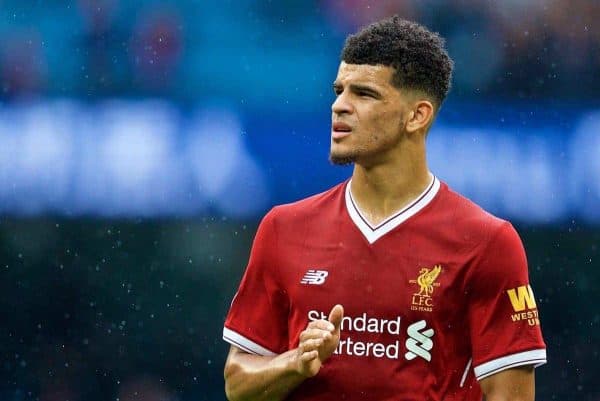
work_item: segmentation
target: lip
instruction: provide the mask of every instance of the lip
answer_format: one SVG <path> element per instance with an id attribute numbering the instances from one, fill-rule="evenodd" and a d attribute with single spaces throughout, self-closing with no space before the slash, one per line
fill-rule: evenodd
<path id="1" fill-rule="evenodd" d="M 333 140 L 338 140 L 348 136 L 352 134 L 352 132 L 350 131 L 336 131 L 332 130 L 331 136 Z"/>
<path id="2" fill-rule="evenodd" d="M 333 139 L 340 139 L 345 137 L 351 135 L 352 131 L 352 130 L 351 126 L 343 122 L 333 122 L 332 125 L 332 132 L 331 134 Z"/>
<path id="3" fill-rule="evenodd" d="M 351 126 L 343 122 L 333 122 L 332 125 L 332 130 L 334 131 L 338 131 L 347 132 L 352 130 Z"/>

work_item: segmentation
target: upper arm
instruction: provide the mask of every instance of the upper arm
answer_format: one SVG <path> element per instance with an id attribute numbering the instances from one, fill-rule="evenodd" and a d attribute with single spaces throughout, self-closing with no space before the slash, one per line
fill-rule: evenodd
<path id="1" fill-rule="evenodd" d="M 243 354 L 248 354 L 237 346 L 231 345 L 229 351 L 225 364 L 224 369 L 224 374 L 225 380 L 229 376 L 236 370 L 237 366 L 237 357 Z"/>
<path id="2" fill-rule="evenodd" d="M 226 359 L 226 367 L 227 367 L 234 358 L 241 353 L 247 353 L 235 345 L 230 345 L 230 346 L 227 358 Z"/>
<path id="3" fill-rule="evenodd" d="M 546 348 L 542 337 L 536 302 L 529 281 L 526 256 L 520 239 L 511 224 L 503 223 L 488 240 L 486 248 L 480 251 L 478 260 L 471 268 L 467 283 L 468 307 L 467 311 L 475 376 L 479 380 L 519 366 L 538 366 L 546 361 Z"/>
<path id="4" fill-rule="evenodd" d="M 480 381 L 480 385 L 485 396 L 485 401 L 533 401 L 535 396 L 535 390 L 534 369 L 531 365 L 508 369 L 492 375 L 485 378 Z"/>
<path id="5" fill-rule="evenodd" d="M 264 218 L 257 231 L 250 255 L 249 262 L 237 292 L 233 300 L 224 325 L 223 336 L 224 340 L 248 353 L 267 356 L 277 355 L 287 350 L 288 346 L 288 298 L 278 279 L 280 265 L 278 253 L 277 238 L 274 221 L 274 212 L 270 211 Z"/>

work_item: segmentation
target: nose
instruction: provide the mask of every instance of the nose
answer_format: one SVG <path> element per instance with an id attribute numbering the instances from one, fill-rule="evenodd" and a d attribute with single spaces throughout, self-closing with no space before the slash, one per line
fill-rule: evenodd
<path id="1" fill-rule="evenodd" d="M 332 105 L 332 112 L 337 115 L 342 114 L 351 114 L 353 111 L 353 107 L 346 94 L 346 90 L 338 95 Z"/>

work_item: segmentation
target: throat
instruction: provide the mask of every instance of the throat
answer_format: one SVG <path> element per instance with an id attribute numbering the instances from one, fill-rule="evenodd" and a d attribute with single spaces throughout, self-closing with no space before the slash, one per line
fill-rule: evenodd
<path id="1" fill-rule="evenodd" d="M 392 212 L 385 213 L 385 212 L 381 213 L 373 212 L 369 210 L 361 209 L 360 210 L 357 205 L 357 209 L 359 209 L 361 215 L 371 227 L 376 228 L 395 215 L 396 211 Z"/>
<path id="2" fill-rule="evenodd" d="M 388 196 L 372 188 L 356 185 L 352 179 L 349 183 L 349 196 L 353 206 L 357 213 L 371 228 L 375 229 L 408 210 L 420 201 L 431 189 L 436 179 L 432 174 L 428 174 L 427 180 L 421 184 L 415 185 L 397 194 L 392 194 Z"/>

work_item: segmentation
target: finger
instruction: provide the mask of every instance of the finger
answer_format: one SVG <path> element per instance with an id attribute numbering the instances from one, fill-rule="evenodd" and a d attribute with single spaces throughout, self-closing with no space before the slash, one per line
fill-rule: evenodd
<path id="1" fill-rule="evenodd" d="M 303 353 L 300 357 L 301 361 L 304 363 L 309 362 L 317 358 L 319 354 L 318 355 L 318 351 L 314 350 L 309 352 Z"/>
<path id="2" fill-rule="evenodd" d="M 317 329 L 306 329 L 301 333 L 299 338 L 301 343 L 302 342 L 311 339 L 328 339 L 331 337 L 331 333 L 328 331 Z"/>
<path id="3" fill-rule="evenodd" d="M 334 325 L 336 331 L 339 330 L 344 314 L 344 309 L 342 305 L 336 304 L 331 310 L 328 319 L 328 321 Z"/>
<path id="4" fill-rule="evenodd" d="M 329 331 L 317 330 L 306 330 L 301 333 L 300 338 L 299 337 L 300 342 L 306 341 L 310 339 L 322 339 L 326 340 L 330 339 L 332 335 Z"/>
<path id="5" fill-rule="evenodd" d="M 335 328 L 328 320 L 324 320 L 323 319 L 319 320 L 312 321 L 308 324 L 307 328 L 315 328 L 329 331 L 333 331 Z"/>
<path id="6" fill-rule="evenodd" d="M 323 343 L 323 339 L 310 339 L 301 343 L 300 346 L 302 352 L 307 352 L 318 349 Z"/>

